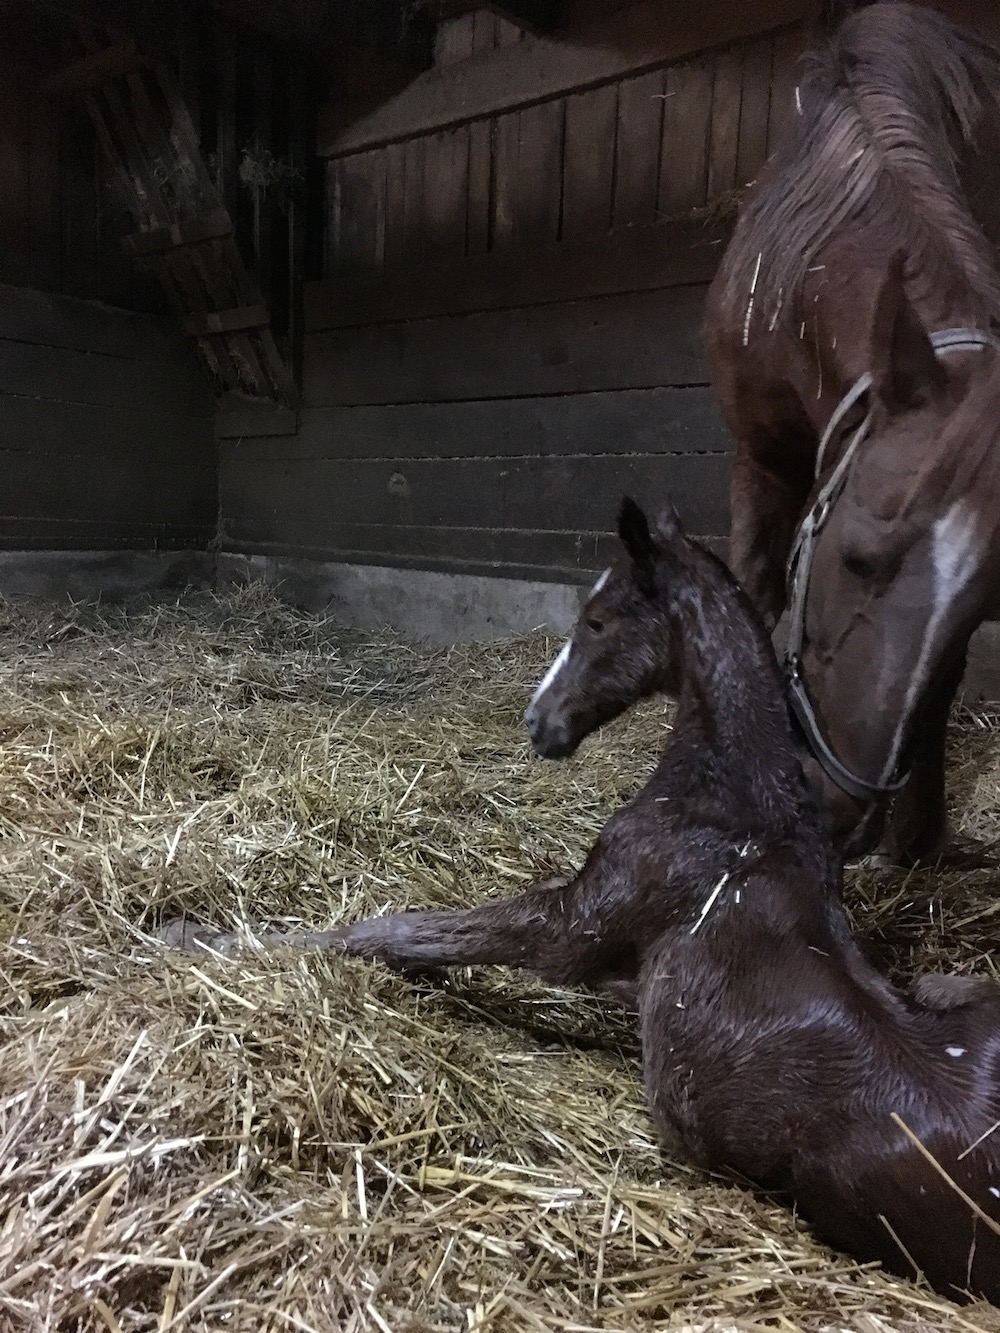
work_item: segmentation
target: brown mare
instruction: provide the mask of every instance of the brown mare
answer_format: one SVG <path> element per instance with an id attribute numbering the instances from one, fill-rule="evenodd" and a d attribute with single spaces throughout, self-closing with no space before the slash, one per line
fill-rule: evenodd
<path id="1" fill-rule="evenodd" d="M 849 850 L 868 850 L 880 834 L 887 799 L 902 785 L 889 821 L 885 850 L 905 862 L 937 851 L 945 831 L 943 755 L 946 716 L 963 670 L 968 637 L 990 610 L 1000 587 L 1000 357 L 989 327 L 1000 314 L 996 237 L 1000 222 L 1000 54 L 929 9 L 885 1 L 854 13 L 812 54 L 798 89 L 792 127 L 746 202 L 709 296 L 706 329 L 713 376 L 736 447 L 731 485 L 732 567 L 767 622 L 773 624 L 786 606 L 785 566 L 806 507 L 820 499 L 800 542 L 791 611 L 791 697 L 814 761 L 808 769 Z M 871 385 L 838 415 L 838 407 L 865 374 Z"/>
<path id="2" fill-rule="evenodd" d="M 959 1300 L 970 1294 L 1000 1299 L 1000 1136 L 988 1133 L 1000 1118 L 1000 988 L 986 980 L 926 977 L 916 999 L 900 994 L 866 963 L 849 932 L 841 902 L 840 862 L 801 773 L 770 638 L 733 577 L 717 558 L 683 536 L 672 513 L 651 533 L 641 509 L 626 501 L 619 526 L 625 551 L 590 596 L 573 637 L 540 684 L 525 716 L 536 751 L 545 757 L 567 756 L 596 727 L 657 690 L 679 698 L 671 742 L 645 789 L 607 822 L 579 875 L 569 885 L 542 884 L 511 900 L 467 910 L 401 913 L 314 935 L 265 937 L 265 942 L 337 949 L 406 969 L 489 963 L 528 968 L 553 984 L 604 987 L 638 1008 L 647 1094 L 667 1151 L 707 1167 L 728 1168 L 787 1198 L 832 1244 L 911 1276 L 917 1267 L 940 1291 Z M 175 922 L 163 931 L 167 943 L 230 952 L 236 938 Z M 894 1115 L 925 1145 L 949 1180 L 919 1151 Z"/>

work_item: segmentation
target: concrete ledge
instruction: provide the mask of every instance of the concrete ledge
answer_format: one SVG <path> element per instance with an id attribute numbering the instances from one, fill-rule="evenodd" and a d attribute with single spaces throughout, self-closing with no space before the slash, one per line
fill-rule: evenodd
<path id="1" fill-rule="evenodd" d="M 328 610 L 342 624 L 365 629 L 388 629 L 434 644 L 492 639 L 539 630 L 565 636 L 572 629 L 588 590 L 581 586 L 305 560 L 286 557 L 223 554 L 218 557 L 218 585 L 260 579 L 276 587 L 287 600 L 310 611 Z M 1000 622 L 986 622 L 972 638 L 967 671 L 959 697 L 969 704 L 1000 700 Z M 785 628 L 782 622 L 774 635 L 779 653 L 784 647 Z"/>
<path id="2" fill-rule="evenodd" d="M 66 599 L 119 601 L 134 595 L 162 591 L 180 591 L 186 588 L 209 589 L 215 585 L 215 556 L 206 552 L 133 550 L 105 551 L 0 551 L 0 596 L 28 596 L 58 600 Z"/>
<path id="3" fill-rule="evenodd" d="M 259 579 L 278 588 L 281 595 L 294 604 L 313 611 L 326 610 L 342 624 L 363 629 L 388 629 L 437 646 L 455 642 L 494 639 L 540 629 L 566 635 L 575 623 L 587 589 L 574 585 L 305 560 L 274 556 L 222 554 L 218 557 L 218 585 Z"/>

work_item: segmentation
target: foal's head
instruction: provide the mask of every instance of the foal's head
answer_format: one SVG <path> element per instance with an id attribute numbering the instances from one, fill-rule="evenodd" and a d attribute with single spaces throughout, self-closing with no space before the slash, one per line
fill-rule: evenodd
<path id="1" fill-rule="evenodd" d="M 583 739 L 599 725 L 619 715 L 636 700 L 661 690 L 676 692 L 677 654 L 674 596 L 686 586 L 684 574 L 696 552 L 684 535 L 675 512 L 668 508 L 652 530 L 641 508 L 628 498 L 621 507 L 618 529 L 624 550 L 599 579 L 583 607 L 576 629 L 541 681 L 524 717 L 536 753 L 551 759 L 571 755 Z"/>
<path id="2" fill-rule="evenodd" d="M 802 677 L 822 733 L 838 760 L 868 785 L 885 786 L 906 767 L 908 746 L 920 727 L 922 714 L 961 664 L 961 653 L 969 634 L 988 610 L 1000 579 L 1000 356 L 993 346 L 938 356 L 906 295 L 900 265 L 891 265 L 875 301 L 868 352 L 871 376 L 869 431 L 850 464 L 843 491 L 830 508 L 817 540 L 805 607 Z M 864 793 L 848 796 L 830 782 L 826 792 L 837 823 L 845 832 L 856 822 Z"/>

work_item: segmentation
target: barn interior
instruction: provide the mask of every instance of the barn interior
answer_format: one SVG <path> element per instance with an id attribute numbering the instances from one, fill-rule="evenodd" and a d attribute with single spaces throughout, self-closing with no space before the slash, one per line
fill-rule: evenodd
<path id="1" fill-rule="evenodd" d="M 398 907 L 456 905 L 577 866 L 607 814 L 639 785 L 663 740 L 670 711 L 652 704 L 566 767 L 530 765 L 519 719 L 526 694 L 610 553 L 619 496 L 673 497 L 689 529 L 725 551 L 729 441 L 711 390 L 700 335 L 702 303 L 741 197 L 795 111 L 796 62 L 816 14 L 812 0 L 713 5 L 684 0 L 6 0 L 0 8 L 0 445 L 7 497 L 0 513 L 0 835 L 4 1058 L 0 1096 L 0 1326 L 14 1330 L 486 1330 L 699 1328 L 1000 1329 L 995 1309 L 965 1309 L 822 1248 L 780 1205 L 661 1159 L 644 1105 L 631 1029 L 609 1005 L 488 969 L 418 985 L 343 959 L 162 960 L 149 937 L 178 911 L 243 929 Z M 989 970 L 997 871 L 855 872 L 851 907 L 864 942 L 900 980 L 930 966 Z M 1000 769 L 998 641 L 987 624 L 973 646 L 966 702 L 952 726 L 953 820 L 961 834 L 1000 844 Z M 1000 45 L 995 0 L 934 1 Z"/>

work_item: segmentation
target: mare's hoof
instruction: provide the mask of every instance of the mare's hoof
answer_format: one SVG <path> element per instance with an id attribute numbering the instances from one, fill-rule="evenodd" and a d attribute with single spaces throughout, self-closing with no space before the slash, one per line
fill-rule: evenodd
<path id="1" fill-rule="evenodd" d="M 935 1010 L 946 1011 L 983 1000 L 1000 1001 L 1000 986 L 990 978 L 962 975 L 933 973 L 916 978 L 911 985 L 910 993 L 917 1002 Z"/>
<path id="2" fill-rule="evenodd" d="M 235 937 L 231 934 L 216 931 L 209 926 L 178 918 L 167 923 L 156 933 L 156 937 L 167 949 L 193 953 L 229 954 L 235 946 Z"/>

